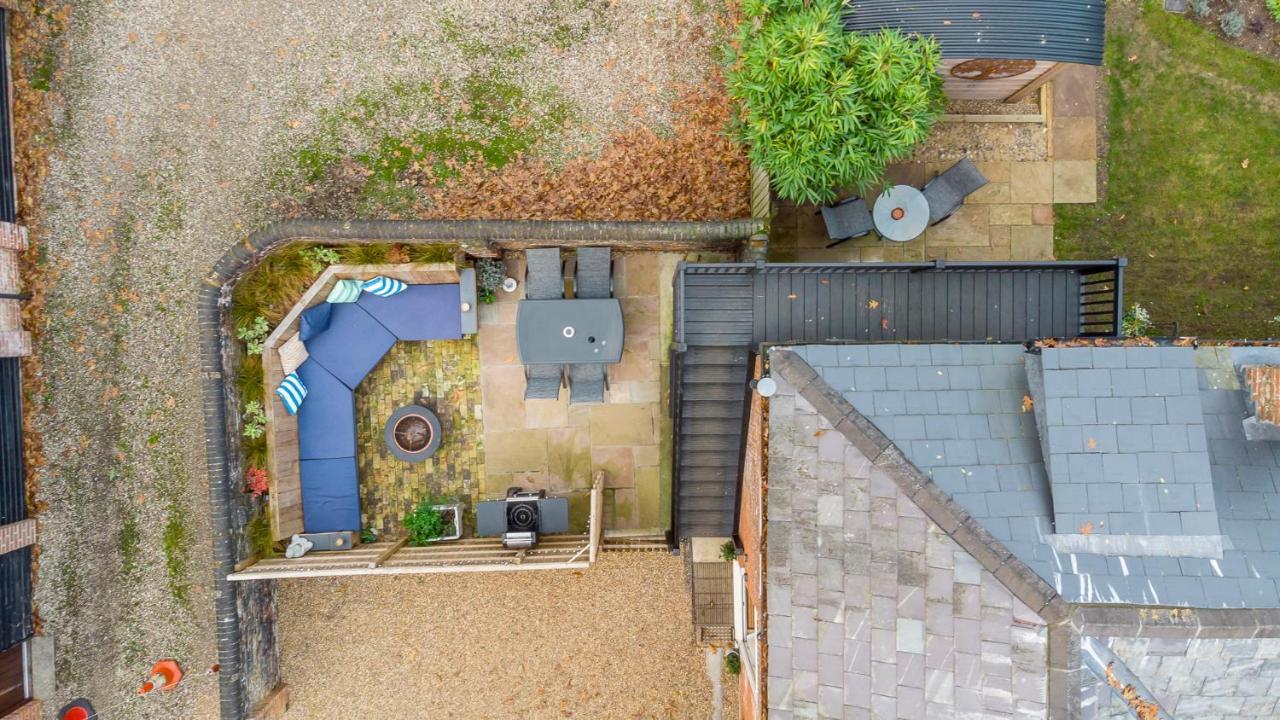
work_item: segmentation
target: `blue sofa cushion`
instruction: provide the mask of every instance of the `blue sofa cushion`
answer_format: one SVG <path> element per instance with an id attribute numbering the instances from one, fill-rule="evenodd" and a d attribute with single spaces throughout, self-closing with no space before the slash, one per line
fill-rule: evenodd
<path id="1" fill-rule="evenodd" d="M 298 408 L 299 456 L 300 460 L 327 459 L 354 456 L 356 447 L 354 398 L 352 390 L 312 358 L 308 358 L 296 372 L 308 389 L 307 400 Z"/>
<path id="2" fill-rule="evenodd" d="M 328 328 L 330 321 L 333 305 L 325 302 L 308 309 L 302 313 L 299 338 L 305 343 L 315 336 Z"/>
<path id="3" fill-rule="evenodd" d="M 309 533 L 348 531 L 359 531 L 361 527 L 360 506 L 356 461 L 354 457 L 302 460 L 300 466 L 304 530 Z"/>
<path id="4" fill-rule="evenodd" d="M 378 363 L 396 341 L 396 337 L 357 304 L 358 303 L 333 305 L 328 329 L 306 342 L 309 358 L 316 361 L 353 390 Z"/>
<path id="5" fill-rule="evenodd" d="M 365 310 L 399 339 L 410 341 L 445 339 L 458 339 L 462 337 L 460 292 L 458 284 L 430 284 L 426 285 L 409 285 L 406 290 L 389 297 L 382 297 L 366 292 L 357 300 L 357 305 Z"/>

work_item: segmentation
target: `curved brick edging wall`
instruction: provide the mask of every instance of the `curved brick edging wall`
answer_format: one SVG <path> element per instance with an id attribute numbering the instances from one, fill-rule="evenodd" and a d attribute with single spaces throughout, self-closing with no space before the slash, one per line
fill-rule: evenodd
<path id="1" fill-rule="evenodd" d="M 610 245 L 621 250 L 694 250 L 730 247 L 762 229 L 762 220 L 747 219 L 710 222 L 590 222 L 568 221 L 335 221 L 303 220 L 274 223 L 230 248 L 212 268 L 202 284 L 197 302 L 206 457 L 213 535 L 215 614 L 218 651 L 221 717 L 225 720 L 238 720 L 246 716 L 255 693 L 246 693 L 241 661 L 242 635 L 236 586 L 226 579 L 237 561 L 237 535 L 232 520 L 236 510 L 232 469 L 237 465 L 229 417 L 234 419 L 234 398 L 225 392 L 225 378 L 230 377 L 234 350 L 225 331 L 225 312 L 229 305 L 231 289 L 242 274 L 275 248 L 294 242 L 347 243 L 400 242 L 410 244 L 450 243 L 459 245 L 466 253 L 483 257 L 535 245 Z M 253 633 L 252 652 L 268 664 L 268 675 L 279 674 L 272 633 Z M 256 601 L 274 603 L 274 586 L 261 590 Z"/>

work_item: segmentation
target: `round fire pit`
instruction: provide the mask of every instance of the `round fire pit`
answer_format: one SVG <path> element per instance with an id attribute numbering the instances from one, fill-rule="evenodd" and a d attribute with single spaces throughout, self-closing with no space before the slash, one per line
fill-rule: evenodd
<path id="1" fill-rule="evenodd" d="M 434 455 L 441 443 L 442 431 L 438 417 L 430 409 L 417 405 L 410 405 L 399 409 L 392 413 L 385 426 L 384 439 L 388 448 L 394 456 L 407 462 L 420 462 Z"/>

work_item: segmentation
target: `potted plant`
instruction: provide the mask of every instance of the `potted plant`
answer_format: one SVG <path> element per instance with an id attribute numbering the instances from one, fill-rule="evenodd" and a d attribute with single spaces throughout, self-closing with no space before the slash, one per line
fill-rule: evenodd
<path id="1" fill-rule="evenodd" d="M 476 260 L 475 266 L 480 300 L 485 303 L 492 303 L 496 298 L 496 290 L 503 288 L 504 282 L 505 268 L 502 262 L 494 259 L 484 258 Z"/>
<path id="2" fill-rule="evenodd" d="M 459 503 L 447 503 L 437 504 L 429 496 L 417 504 L 414 509 L 405 516 L 404 525 L 409 537 L 409 546 L 422 546 L 435 542 L 460 539 L 462 533 L 461 508 Z"/>

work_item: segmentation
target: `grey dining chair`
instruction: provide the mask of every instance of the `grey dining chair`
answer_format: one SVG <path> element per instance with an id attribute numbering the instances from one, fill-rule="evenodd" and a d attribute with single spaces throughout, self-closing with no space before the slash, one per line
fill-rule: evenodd
<path id="1" fill-rule="evenodd" d="M 576 265 L 574 278 L 575 296 L 579 298 L 611 298 L 613 293 L 611 248 L 607 247 L 582 247 L 576 251 Z"/>
<path id="2" fill-rule="evenodd" d="M 603 403 L 606 390 L 608 386 L 606 364 L 582 364 L 569 364 L 569 381 L 570 395 L 569 404 Z"/>
<path id="3" fill-rule="evenodd" d="M 966 197 L 986 185 L 988 181 L 968 158 L 963 158 L 926 184 L 922 191 L 929 206 L 930 213 L 929 224 L 934 225 L 944 220 L 956 211 L 963 203 Z"/>
<path id="4" fill-rule="evenodd" d="M 829 249 L 849 240 L 869 234 L 875 227 L 872 215 L 865 200 L 859 197 L 853 197 L 841 201 L 831 206 L 823 206 L 820 210 L 824 220 L 829 238 L 833 241 L 825 247 Z"/>
<path id="5" fill-rule="evenodd" d="M 564 367 L 560 365 L 525 365 L 526 384 L 525 399 L 558 399 L 560 390 L 564 383 Z"/>
<path id="6" fill-rule="evenodd" d="M 526 249 L 526 264 L 525 295 L 528 300 L 560 299 L 564 297 L 564 278 L 559 248 Z"/>

